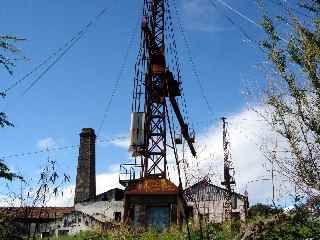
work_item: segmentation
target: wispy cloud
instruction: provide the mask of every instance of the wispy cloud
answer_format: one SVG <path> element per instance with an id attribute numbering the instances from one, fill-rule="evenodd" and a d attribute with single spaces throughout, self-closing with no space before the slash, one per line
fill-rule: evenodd
<path id="1" fill-rule="evenodd" d="M 271 176 L 270 171 L 271 167 L 269 163 L 265 158 L 260 150 L 260 146 L 264 144 L 266 140 L 272 138 L 273 134 L 265 122 L 261 121 L 261 119 L 254 111 L 245 109 L 243 111 L 230 115 L 228 119 L 231 144 L 231 151 L 236 173 L 237 191 L 243 193 L 247 189 L 252 202 L 271 202 L 272 193 Z M 193 159 L 190 154 L 185 155 L 188 160 L 189 168 L 201 175 L 206 175 L 210 168 L 212 175 L 212 179 L 216 185 L 220 185 L 223 177 L 223 158 L 222 135 L 222 127 L 220 123 L 214 124 L 197 137 L 196 143 L 198 154 L 197 159 Z M 174 156 L 172 152 L 168 152 L 167 160 L 169 169 L 170 179 L 178 185 L 178 181 L 177 170 L 175 164 Z M 276 176 L 276 196 L 280 198 L 286 198 L 283 195 L 285 189 L 292 186 L 279 176 Z M 113 144 L 128 150 L 129 138 L 124 141 L 114 142 Z"/>
<path id="2" fill-rule="evenodd" d="M 116 145 L 114 146 L 120 147 L 125 149 L 129 149 L 130 139 L 129 135 L 127 138 L 122 138 L 116 139 L 112 141 L 111 140 L 111 144 Z"/>
<path id="3" fill-rule="evenodd" d="M 268 127 L 255 112 L 246 109 L 238 113 L 233 114 L 228 117 L 232 157 L 236 173 L 235 177 L 237 185 L 236 191 L 242 193 L 247 189 L 249 193 L 249 199 L 251 203 L 262 202 L 271 202 L 272 194 L 271 174 L 270 171 L 271 167 L 268 161 L 266 161 L 259 147 L 264 144 L 266 139 L 273 137 L 273 134 Z M 189 164 L 189 168 L 205 176 L 211 168 L 212 178 L 213 184 L 220 185 L 223 175 L 223 159 L 222 136 L 222 125 L 216 123 L 210 127 L 197 137 L 196 142 L 198 153 L 198 159 L 193 159 L 188 153 L 186 156 Z M 97 175 L 97 193 L 101 193 L 115 187 L 121 187 L 118 181 L 119 177 L 117 165 L 112 165 L 107 173 Z M 292 190 L 292 185 L 285 179 L 277 175 L 275 178 L 276 196 L 283 205 L 288 199 L 288 195 L 285 190 Z M 51 199 L 50 206 L 64 206 L 73 204 L 74 190 L 74 185 L 65 187 L 63 196 L 59 196 Z M 178 176 L 173 155 L 170 151 L 168 154 L 169 170 L 169 174 L 170 180 L 178 184 Z M 114 141 L 111 143 L 127 151 L 129 143 L 129 137 L 128 139 Z M 55 142 L 52 139 L 48 138 L 38 142 L 41 147 L 45 147 Z M 0 199 L 0 204 L 3 205 L 8 200 L 5 198 Z M 288 201 L 287 206 L 291 205 Z M 181 167 L 183 176 L 183 168 Z"/>
<path id="4" fill-rule="evenodd" d="M 221 19 L 218 13 L 207 0 L 187 0 L 182 2 L 182 6 L 181 4 L 182 11 L 181 15 L 186 29 L 193 31 L 206 32 L 215 32 L 228 31 L 232 29 L 229 27 L 225 27 L 219 19 Z"/>
<path id="5" fill-rule="evenodd" d="M 258 202 L 271 202 L 272 197 L 271 164 L 265 158 L 259 147 L 269 140 L 273 138 L 274 134 L 266 123 L 258 116 L 256 112 L 249 110 L 244 110 L 239 113 L 232 115 L 228 118 L 229 126 L 230 142 L 232 159 L 234 164 L 235 172 L 235 177 L 237 185 L 236 191 L 243 193 L 248 190 L 250 199 L 253 203 Z M 222 126 L 219 124 L 212 127 L 206 132 L 199 136 L 197 145 L 203 150 L 199 152 L 198 160 L 194 162 L 197 163 L 200 172 L 204 175 L 208 172 L 208 169 L 212 169 L 213 175 L 212 181 L 219 186 L 223 177 L 223 153 Z M 288 198 L 287 190 L 292 190 L 292 186 L 289 181 L 278 175 L 279 176 L 275 176 L 276 196 L 280 201 Z"/>
<path id="6" fill-rule="evenodd" d="M 122 188 L 124 187 L 119 184 L 119 175 L 116 171 L 115 173 L 106 173 L 100 174 L 96 176 L 96 190 L 97 194 L 99 194 L 107 191 L 113 188 Z M 71 185 L 63 189 L 63 196 L 61 193 L 59 196 L 53 197 L 50 200 L 48 204 L 50 206 L 72 206 L 74 201 L 74 193 L 75 185 Z"/>
<path id="7" fill-rule="evenodd" d="M 56 146 L 56 141 L 51 137 L 46 137 L 48 138 L 40 139 L 37 143 L 38 148 L 42 149 L 40 150 L 45 150 L 49 148 L 51 148 L 55 146 Z"/>

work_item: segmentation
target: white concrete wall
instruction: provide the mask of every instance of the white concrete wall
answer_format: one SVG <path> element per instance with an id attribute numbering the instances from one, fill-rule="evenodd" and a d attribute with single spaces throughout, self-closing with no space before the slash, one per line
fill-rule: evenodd
<path id="1" fill-rule="evenodd" d="M 110 222 L 114 221 L 114 213 L 117 212 L 121 212 L 121 219 L 123 219 L 124 208 L 124 204 L 123 201 L 101 201 L 97 202 L 92 202 L 80 203 L 75 205 L 75 210 L 78 211 L 82 212 L 99 220 L 99 221 L 106 222 Z"/>
<path id="2" fill-rule="evenodd" d="M 124 208 L 123 201 L 99 201 L 97 202 L 92 202 L 80 203 L 75 205 L 75 212 L 67 215 L 62 219 L 56 221 L 49 224 L 41 224 L 41 232 L 49 232 L 57 236 L 59 235 L 59 231 L 68 231 L 68 235 L 73 235 L 78 233 L 81 231 L 92 230 L 101 228 L 99 222 L 107 223 L 110 222 L 114 222 L 114 212 L 121 212 L 121 219 L 123 219 Z"/>

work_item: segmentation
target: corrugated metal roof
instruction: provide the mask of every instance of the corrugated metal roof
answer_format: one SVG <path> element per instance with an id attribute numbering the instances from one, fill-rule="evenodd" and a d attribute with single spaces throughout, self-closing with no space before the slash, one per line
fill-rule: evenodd
<path id="1" fill-rule="evenodd" d="M 74 207 L 0 207 L 0 213 L 8 216 L 15 219 L 26 219 L 24 220 L 39 219 L 43 220 L 46 219 L 57 219 L 61 218 L 66 214 L 72 213 L 74 211 Z"/>

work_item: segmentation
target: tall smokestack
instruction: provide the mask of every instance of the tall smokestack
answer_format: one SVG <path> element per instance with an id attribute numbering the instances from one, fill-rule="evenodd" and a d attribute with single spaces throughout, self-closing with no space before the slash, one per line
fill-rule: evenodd
<path id="1" fill-rule="evenodd" d="M 78 203 L 86 201 L 94 200 L 96 195 L 96 187 L 95 164 L 95 143 L 96 137 L 94 129 L 88 128 L 84 128 L 80 134 L 80 143 L 78 163 L 77 169 L 76 184 L 74 202 Z"/>

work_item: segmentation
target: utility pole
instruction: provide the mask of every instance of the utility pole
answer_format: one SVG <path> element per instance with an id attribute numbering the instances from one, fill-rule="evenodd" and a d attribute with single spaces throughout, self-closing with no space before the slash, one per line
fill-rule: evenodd
<path id="1" fill-rule="evenodd" d="M 272 152 L 271 163 L 271 173 L 272 189 L 272 201 L 274 205 L 275 203 L 275 182 L 274 184 L 275 177 L 274 170 L 275 172 L 274 165 L 275 160 L 276 162 L 277 154 L 277 149 L 278 145 L 277 140 L 276 140 L 274 148 Z"/>
<path id="2" fill-rule="evenodd" d="M 232 195 L 234 191 L 235 184 L 234 173 L 235 172 L 233 166 L 231 156 L 230 147 L 230 143 L 228 129 L 228 124 L 225 117 L 222 118 L 223 126 L 223 139 L 224 161 L 224 181 L 221 183 L 226 189 L 224 207 L 225 220 L 228 221 L 232 220 Z"/>
<path id="3" fill-rule="evenodd" d="M 274 204 L 275 198 L 275 192 L 274 177 L 274 162 L 272 159 L 272 168 L 271 172 L 272 182 L 272 200 Z"/>

